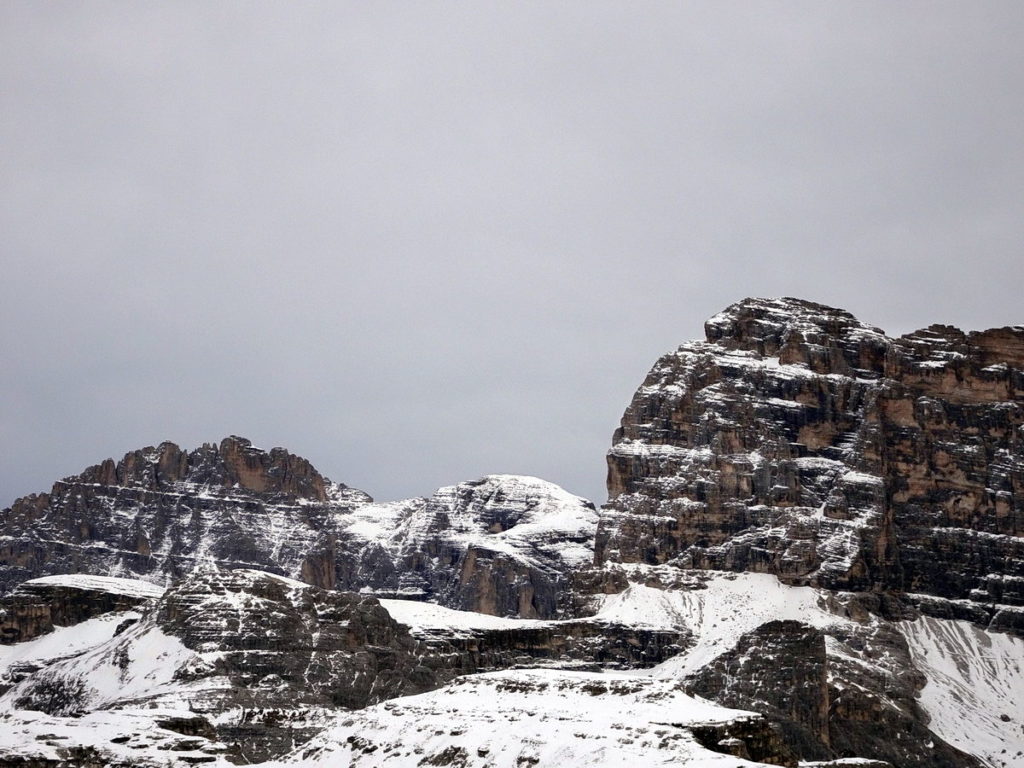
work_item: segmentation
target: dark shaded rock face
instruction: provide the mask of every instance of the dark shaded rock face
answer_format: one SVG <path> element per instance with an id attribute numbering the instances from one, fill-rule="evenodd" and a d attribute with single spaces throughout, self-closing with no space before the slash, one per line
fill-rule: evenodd
<path id="1" fill-rule="evenodd" d="M 709 750 L 732 755 L 744 759 L 792 768 L 797 768 L 799 762 L 785 734 L 768 718 L 760 718 L 745 720 L 741 719 L 730 723 L 693 726 L 690 729 L 696 741 Z"/>
<path id="2" fill-rule="evenodd" d="M 333 550 L 332 520 L 336 512 L 371 502 L 367 494 L 327 481 L 307 461 L 276 447 L 270 453 L 253 448 L 246 439 L 230 437 L 217 446 L 207 445 L 187 453 L 171 442 L 129 453 L 117 464 L 108 459 L 78 475 L 56 483 L 50 493 L 21 498 L 0 515 L 0 593 L 36 576 L 65 573 L 92 573 L 146 578 L 159 584 L 191 572 L 198 558 L 210 557 L 230 567 L 250 567 L 290 574 L 309 570 L 306 564 Z"/>
<path id="3" fill-rule="evenodd" d="M 706 341 L 686 344 L 658 361 L 628 407 L 608 456 L 610 497 L 597 538 L 598 561 L 673 563 L 679 566 L 774 573 L 788 582 L 835 589 L 903 591 L 1012 607 L 1024 604 L 1024 328 L 1006 328 L 968 334 L 939 325 L 894 340 L 858 321 L 850 313 L 804 301 L 747 299 L 707 321 Z"/>
<path id="4" fill-rule="evenodd" d="M 26 595 L 10 595 L 0 600 L 0 644 L 11 644 L 28 640 L 52 631 L 54 626 L 50 609 L 47 603 Z"/>
<path id="5" fill-rule="evenodd" d="M 469 674 L 549 663 L 554 666 L 627 669 L 648 667 L 663 662 L 681 652 L 689 645 L 687 633 L 634 627 L 610 622 L 582 620 L 547 623 L 541 626 L 509 629 L 486 629 L 452 632 L 412 632 L 434 656 L 424 659 L 424 663 L 433 666 L 447 674 Z"/>
<path id="6" fill-rule="evenodd" d="M 827 663 L 824 635 L 819 631 L 795 621 L 769 622 L 741 638 L 734 649 L 714 660 L 690 679 L 688 691 L 730 707 L 758 711 L 783 724 L 786 742 L 802 759 L 824 759 L 832 757 L 829 748 Z"/>
<path id="7" fill-rule="evenodd" d="M 872 623 L 855 632 L 838 628 L 828 631 L 829 642 L 836 651 L 828 656 L 829 687 L 828 694 L 830 746 L 836 757 L 863 757 L 886 761 L 902 768 L 980 768 L 984 763 L 946 743 L 927 728 L 929 718 L 921 707 L 918 696 L 928 680 L 913 664 L 905 637 L 892 625 L 885 623 Z"/>
<path id="8" fill-rule="evenodd" d="M 937 739 L 926 727 L 928 720 L 915 697 L 926 681 L 913 665 L 905 639 L 890 625 L 870 622 L 854 630 L 838 625 L 825 632 L 795 621 L 773 621 L 743 636 L 736 646 L 688 678 L 688 691 L 731 707 L 760 712 L 779 725 L 789 748 L 802 760 L 830 760 L 853 756 L 908 768 L 962 768 L 982 765 L 979 761 Z"/>

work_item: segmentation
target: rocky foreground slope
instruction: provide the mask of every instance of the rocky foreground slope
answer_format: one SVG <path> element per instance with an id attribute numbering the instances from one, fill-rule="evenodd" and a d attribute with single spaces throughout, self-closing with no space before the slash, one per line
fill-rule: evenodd
<path id="1" fill-rule="evenodd" d="M 699 765 L 795 765 L 801 760 L 840 766 L 844 754 L 900 766 L 1012 766 L 1024 758 L 1024 736 L 1016 703 L 1024 678 L 1021 640 L 959 621 L 923 618 L 894 623 L 868 613 L 855 595 L 784 585 L 766 574 L 690 573 L 681 581 L 664 567 L 631 569 L 628 589 L 602 598 L 599 612 L 587 619 L 548 621 L 501 618 L 414 601 L 384 600 L 312 587 L 279 576 L 207 565 L 159 596 L 0 649 L 0 765 L 226 765 L 272 758 L 282 765 L 627 765 L 650 757 Z M 81 577 L 47 580 L 33 591 L 42 602 L 76 587 Z M 646 638 L 648 655 L 636 653 Z"/>
<path id="2" fill-rule="evenodd" d="M 686 344 L 659 360 L 628 406 L 608 457 L 610 502 L 601 509 L 539 479 L 498 474 L 440 489 L 429 497 L 377 505 L 363 492 L 330 482 L 304 460 L 282 449 L 263 452 L 239 437 L 185 452 L 169 442 L 101 463 L 37 496 L 22 498 L 0 516 L 0 767 L 226 765 L 266 761 L 275 766 L 632 766 L 641 764 L 992 768 L 1024 767 L 1024 328 L 965 333 L 939 325 L 894 340 L 839 310 L 803 301 L 747 299 L 709 320 L 704 341 Z"/>

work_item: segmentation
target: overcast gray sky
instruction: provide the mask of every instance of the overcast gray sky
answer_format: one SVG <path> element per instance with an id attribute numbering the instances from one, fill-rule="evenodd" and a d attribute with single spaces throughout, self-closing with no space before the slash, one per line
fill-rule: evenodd
<path id="1" fill-rule="evenodd" d="M 1024 323 L 1024 2 L 450 2 L 438 3 L 8 2 L 0 4 L 0 431 L 0 506 L 109 456 L 169 439 L 189 448 L 234 433 L 305 455 L 326 475 L 388 500 L 494 472 L 536 474 L 601 503 L 604 499 L 605 451 L 630 396 L 658 355 L 702 333 L 703 319 L 746 295 L 795 295 L 843 307 L 893 333 L 945 321 L 968 329 Z"/>

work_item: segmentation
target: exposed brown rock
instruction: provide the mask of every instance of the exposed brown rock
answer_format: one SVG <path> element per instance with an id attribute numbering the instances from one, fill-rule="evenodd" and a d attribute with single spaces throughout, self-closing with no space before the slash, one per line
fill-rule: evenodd
<path id="1" fill-rule="evenodd" d="M 658 361 L 628 407 L 608 456 L 610 497 L 597 538 L 598 561 L 673 563 L 688 567 L 771 572 L 792 583 L 839 589 L 907 592 L 1017 606 L 1024 604 L 1024 328 L 1016 327 L 967 334 L 948 326 L 933 326 L 895 340 L 859 322 L 848 312 L 794 299 L 748 299 L 727 309 L 706 323 L 706 341 L 686 344 Z"/>

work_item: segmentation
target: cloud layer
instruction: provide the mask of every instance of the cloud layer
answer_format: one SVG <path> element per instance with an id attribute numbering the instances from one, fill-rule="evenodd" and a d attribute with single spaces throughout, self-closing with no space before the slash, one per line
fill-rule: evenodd
<path id="1" fill-rule="evenodd" d="M 1024 61 L 1024 6 L 1016 2 L 587 3 L 6 3 L 0 10 L 0 227 L 4 279 L 0 283 L 0 506 L 106 457 L 168 438 L 189 447 L 233 433 L 300 452 L 330 476 L 385 499 L 428 493 L 438 486 L 496 471 L 535 474 L 603 502 L 604 453 L 624 406 L 656 356 L 701 333 L 704 318 L 746 295 L 796 295 L 846 308 L 893 333 L 941 321 L 974 328 L 1023 323 Z"/>

